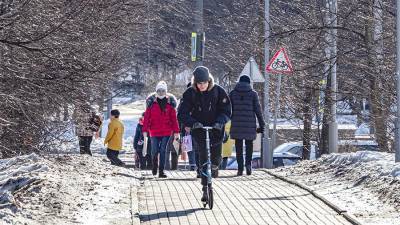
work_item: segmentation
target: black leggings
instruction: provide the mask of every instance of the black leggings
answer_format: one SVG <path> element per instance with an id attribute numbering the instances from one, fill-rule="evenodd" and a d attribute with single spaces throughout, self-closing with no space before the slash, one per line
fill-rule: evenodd
<path id="1" fill-rule="evenodd" d="M 199 139 L 195 137 L 194 147 L 198 154 L 198 160 L 200 172 L 202 171 L 201 176 L 201 183 L 203 186 L 207 185 L 207 177 L 202 173 L 206 173 L 207 169 L 207 164 L 204 164 L 207 162 L 208 156 L 207 150 L 206 147 L 206 141 L 202 139 Z M 217 170 L 221 162 L 221 160 L 222 142 L 217 144 L 212 144 L 210 147 L 210 155 L 211 167 Z"/>
<path id="2" fill-rule="evenodd" d="M 87 154 L 92 155 L 90 148 L 90 147 L 92 140 L 93 137 L 91 136 L 79 136 L 80 153 L 81 154 Z"/>
<path id="3" fill-rule="evenodd" d="M 244 168 L 243 163 L 243 139 L 236 139 L 235 142 L 236 155 L 238 166 L 238 171 L 243 171 Z M 253 151 L 253 141 L 251 140 L 245 140 L 246 152 L 245 166 L 251 166 L 252 157 Z"/>
<path id="4" fill-rule="evenodd" d="M 109 149 L 108 147 L 106 154 L 108 159 L 110 160 L 112 166 L 113 165 L 120 166 L 124 166 L 124 163 L 118 158 L 119 152 L 120 151 Z"/>

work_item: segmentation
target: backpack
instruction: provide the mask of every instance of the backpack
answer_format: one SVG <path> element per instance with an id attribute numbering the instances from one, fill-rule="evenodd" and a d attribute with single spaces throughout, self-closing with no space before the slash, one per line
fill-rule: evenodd
<path id="1" fill-rule="evenodd" d="M 102 121 L 100 116 L 95 114 L 96 113 L 93 113 L 91 119 L 90 117 L 89 125 L 89 129 L 95 132 L 99 131 L 100 128 L 102 124 Z"/>

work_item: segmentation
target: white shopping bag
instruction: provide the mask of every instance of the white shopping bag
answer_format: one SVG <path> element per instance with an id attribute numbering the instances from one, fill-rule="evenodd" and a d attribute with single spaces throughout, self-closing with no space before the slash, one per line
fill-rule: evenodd
<path id="1" fill-rule="evenodd" d="M 174 150 L 175 150 L 177 155 L 179 154 L 179 150 L 180 144 L 178 140 L 174 139 L 172 143 Z"/>
<path id="2" fill-rule="evenodd" d="M 187 135 L 183 137 L 182 142 L 182 147 L 183 151 L 188 152 L 192 151 L 193 150 L 192 143 L 192 139 L 191 135 Z"/>
<path id="3" fill-rule="evenodd" d="M 147 152 L 148 141 L 148 137 L 144 137 L 144 140 L 142 154 L 144 156 L 146 156 Z"/>

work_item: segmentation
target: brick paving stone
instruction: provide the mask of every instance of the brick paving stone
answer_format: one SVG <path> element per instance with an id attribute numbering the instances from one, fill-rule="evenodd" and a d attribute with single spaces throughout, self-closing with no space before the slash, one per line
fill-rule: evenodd
<path id="1" fill-rule="evenodd" d="M 242 225 L 246 224 L 255 225 L 325 225 L 346 225 L 350 224 L 347 220 L 321 201 L 302 189 L 271 176 L 262 171 L 255 170 L 251 176 L 235 177 L 236 171 L 220 171 L 220 178 L 213 179 L 214 195 L 214 210 L 204 209 L 200 201 L 201 195 L 200 180 L 195 178 L 195 172 L 187 171 L 168 171 L 166 179 L 155 178 L 147 171 L 142 172 L 144 180 L 138 190 L 138 201 L 139 217 L 142 224 L 148 225 L 153 224 L 172 225 Z"/>

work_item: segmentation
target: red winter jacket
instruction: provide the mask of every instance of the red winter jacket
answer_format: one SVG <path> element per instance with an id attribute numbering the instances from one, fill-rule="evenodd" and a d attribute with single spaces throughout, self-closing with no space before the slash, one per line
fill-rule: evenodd
<path id="1" fill-rule="evenodd" d="M 156 137 L 169 136 L 173 133 L 179 133 L 179 127 L 177 118 L 177 114 L 175 108 L 170 105 L 169 103 L 166 105 L 165 112 L 162 111 L 157 101 L 154 101 L 152 105 L 146 109 L 144 118 L 143 127 L 143 132 L 148 132 L 151 137 Z"/>

